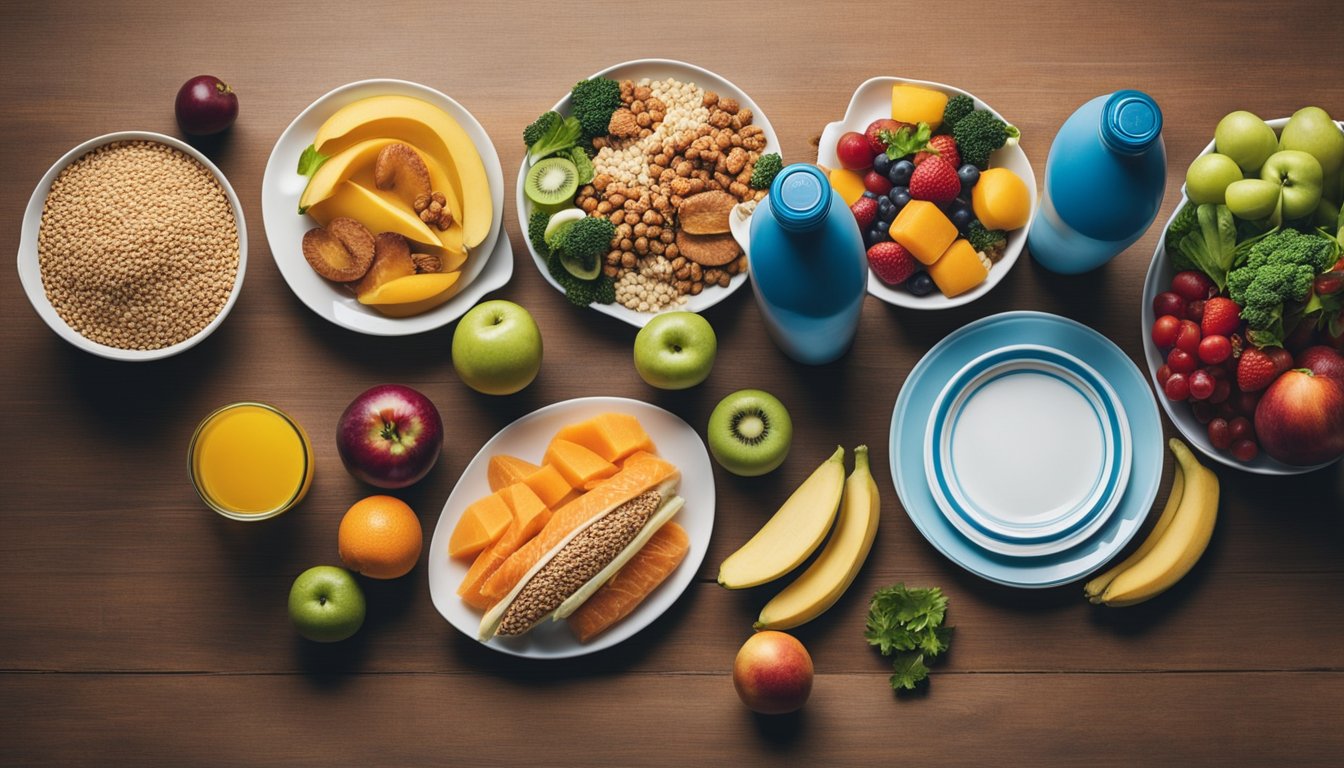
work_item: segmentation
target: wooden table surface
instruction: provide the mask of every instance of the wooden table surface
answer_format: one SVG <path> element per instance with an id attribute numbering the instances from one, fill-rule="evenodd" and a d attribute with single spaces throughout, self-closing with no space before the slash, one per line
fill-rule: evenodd
<path id="1" fill-rule="evenodd" d="M 1225 112 L 1244 107 L 1271 118 L 1313 103 L 1344 116 L 1338 54 L 1344 26 L 1334 2 L 1132 3 L 774 4 L 388 4 L 23 3 L 5 0 L 0 31 L 1 238 L 14 254 L 27 197 L 51 162 L 83 139 L 123 128 L 176 133 L 171 102 L 179 83 L 200 72 L 220 75 L 240 93 L 241 119 L 212 155 L 236 187 L 251 229 L 246 284 L 228 321 L 200 347 L 161 363 L 117 364 L 80 352 L 51 334 L 28 305 L 12 267 L 0 273 L 0 396 L 13 420 L 0 467 L 0 764 L 295 765 L 739 764 L 1158 765 L 1338 765 L 1344 750 L 1344 471 L 1339 467 L 1292 479 L 1260 478 L 1217 467 L 1225 496 L 1212 546 L 1192 574 L 1162 599 L 1126 611 L 1089 607 L 1076 584 L 1041 592 L 999 588 L 957 569 L 924 541 L 902 511 L 887 468 L 890 411 L 907 372 L 934 342 L 973 319 L 1016 308 L 1057 312 L 1101 330 L 1141 364 L 1140 290 L 1158 228 L 1097 273 L 1055 278 L 1024 257 L 989 297 L 943 313 L 901 311 L 868 299 L 855 348 L 837 364 L 817 369 L 792 364 L 769 343 L 748 289 L 707 312 L 722 345 L 710 381 L 690 392 L 664 393 L 643 385 L 630 362 L 634 328 L 566 305 L 527 260 L 512 201 L 522 127 L 586 74 L 633 57 L 683 58 L 721 74 L 750 92 L 777 128 L 787 160 L 811 160 L 821 127 L 842 115 L 853 88 L 872 75 L 893 74 L 953 83 L 985 98 L 1020 127 L 1039 182 L 1053 132 L 1083 100 L 1124 86 L 1145 89 L 1163 105 L 1170 180 L 1160 222 L 1172 211 L 1184 170 Z M 714 470 L 719 502 L 712 546 L 694 584 L 662 618 L 632 640 L 594 656 L 560 663 L 525 662 L 487 650 L 442 621 L 429 600 L 426 551 L 410 577 L 365 584 L 370 617 L 355 639 L 328 646 L 299 640 L 285 613 L 293 577 L 311 565 L 337 562 L 335 531 L 345 507 L 370 491 L 343 472 L 332 441 L 337 414 L 364 387 L 390 380 L 426 391 L 451 426 L 440 466 L 405 496 L 431 535 L 442 503 L 481 444 L 510 421 L 548 403 L 584 395 L 632 396 L 667 407 L 701 430 L 718 398 L 743 386 L 765 386 L 785 400 L 797 424 L 792 454 L 779 472 L 753 481 Z M 374 338 L 342 330 L 313 315 L 291 294 L 274 266 L 261 223 L 261 174 L 274 141 L 296 113 L 333 86 L 377 75 L 417 80 L 450 94 L 473 112 L 494 139 L 505 171 L 506 228 L 518 255 L 512 282 L 497 295 L 526 305 L 542 328 L 546 353 L 539 380 L 516 397 L 481 397 L 459 382 L 449 360 L 452 326 L 411 338 Z M 729 675 L 734 656 L 771 587 L 730 594 L 713 583 L 717 564 L 749 536 L 833 446 L 871 445 L 884 516 L 873 555 L 848 594 L 824 617 L 798 630 L 818 669 L 812 698 L 799 716 L 757 719 L 737 701 Z M 183 459 L 192 428 L 217 404 L 260 398 L 289 409 L 316 439 L 316 483 L 300 509 L 261 525 L 232 523 L 201 507 L 188 481 Z M 946 589 L 955 645 L 923 695 L 893 697 L 886 664 L 861 638 L 868 595 L 897 581 Z"/>

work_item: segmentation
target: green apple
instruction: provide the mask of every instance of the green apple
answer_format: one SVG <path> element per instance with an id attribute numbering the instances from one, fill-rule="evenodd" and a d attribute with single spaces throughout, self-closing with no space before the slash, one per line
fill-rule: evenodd
<path id="1" fill-rule="evenodd" d="M 1261 170 L 1261 178 L 1279 184 L 1282 190 L 1282 215 L 1285 220 L 1300 219 L 1313 213 L 1321 198 L 1323 178 L 1321 166 L 1314 156 L 1299 150 L 1281 150 L 1268 158 Z"/>
<path id="2" fill-rule="evenodd" d="M 1279 202 L 1282 189 L 1278 183 L 1257 178 L 1237 180 L 1228 186 L 1225 194 L 1227 207 L 1236 216 L 1244 220 L 1255 221 L 1265 219 L 1273 213 Z"/>
<path id="3" fill-rule="evenodd" d="M 1225 200 L 1225 189 L 1233 182 L 1244 178 L 1241 169 L 1232 158 L 1215 152 L 1198 157 L 1188 168 L 1186 176 L 1186 193 L 1190 200 L 1197 204 L 1223 204 Z"/>
<path id="4" fill-rule="evenodd" d="M 1254 174 L 1258 172 L 1267 158 L 1278 149 L 1278 139 L 1273 130 L 1258 115 L 1242 110 L 1230 113 L 1220 120 L 1215 130 L 1215 151 L 1231 158 L 1245 174 Z"/>
<path id="5" fill-rule="evenodd" d="M 516 393 L 526 387 L 534 380 L 540 369 L 543 351 L 542 337 L 536 322 L 527 310 L 515 303 L 503 300 L 490 300 L 477 305 L 463 316 L 455 329 L 452 342 L 452 362 L 459 376 L 468 386 L 483 394 L 504 395 Z"/>
<path id="6" fill-rule="evenodd" d="M 637 334 L 634 345 L 634 365 L 640 376 L 650 385 L 661 389 L 676 390 L 697 386 L 708 377 L 713 366 L 717 351 L 717 337 L 710 323 L 698 314 L 684 311 L 657 314 Z"/>
<path id="7" fill-rule="evenodd" d="M 366 605 L 364 594 L 354 576 L 346 569 L 334 566 L 315 566 L 301 573 L 292 584 L 288 600 L 288 612 L 293 623 L 300 634 L 307 639 L 319 642 L 334 642 L 346 639 L 358 632 L 365 619 Z"/>
<path id="8" fill-rule="evenodd" d="M 1278 146 L 1282 150 L 1298 150 L 1310 154 L 1317 159 L 1325 176 L 1331 176 L 1344 165 L 1344 133 L 1323 109 L 1316 107 L 1306 107 L 1294 113 L 1282 130 Z"/>

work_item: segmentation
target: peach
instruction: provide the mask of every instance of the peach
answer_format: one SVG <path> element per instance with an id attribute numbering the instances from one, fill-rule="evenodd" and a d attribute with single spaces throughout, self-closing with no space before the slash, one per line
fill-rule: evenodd
<path id="1" fill-rule="evenodd" d="M 801 708 L 810 695 L 814 674 L 811 657 L 802 643 L 792 636 L 779 631 L 763 631 L 755 634 L 746 641 L 737 654 L 733 668 L 733 681 L 739 697 L 747 707 L 758 713 L 771 715 L 789 713 Z"/>

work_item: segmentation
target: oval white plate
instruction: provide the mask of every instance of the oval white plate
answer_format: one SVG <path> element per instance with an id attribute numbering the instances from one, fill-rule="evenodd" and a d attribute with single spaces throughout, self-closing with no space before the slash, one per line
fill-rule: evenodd
<path id="1" fill-rule="evenodd" d="M 225 319 L 235 304 L 243 283 L 247 260 L 247 233 L 242 206 L 228 180 L 216 165 L 197 149 L 175 138 L 158 133 L 141 131 L 123 131 L 108 134 L 85 141 L 66 153 L 52 165 L 35 188 L 24 214 L 18 257 L 18 270 L 21 283 L 30 302 L 41 319 L 60 337 L 80 349 L 105 358 L 134 362 L 154 360 L 173 356 L 194 346 L 210 335 Z M 156 350 L 125 350 L 98 343 L 78 333 L 61 318 L 48 299 L 42 282 L 38 259 L 37 242 L 45 201 L 52 183 L 64 168 L 93 149 L 113 142 L 138 140 L 158 142 L 179 150 L 194 158 L 209 170 L 224 190 L 234 214 L 239 242 L 239 260 L 236 278 L 229 296 L 218 315 L 197 334 L 176 344 Z"/>
<path id="2" fill-rule="evenodd" d="M 817 163 L 828 168 L 841 167 L 835 152 L 836 143 L 842 134 L 849 131 L 863 132 L 873 120 L 890 117 L 892 85 L 906 83 L 940 90 L 951 95 L 966 95 L 973 99 L 976 108 L 988 110 L 1006 122 L 1010 122 L 985 102 L 966 91 L 936 82 L 893 77 L 873 77 L 856 88 L 843 120 L 827 124 L 819 140 Z M 1015 264 L 1025 245 L 1031 222 L 1030 216 L 1027 224 L 1009 234 L 1004 256 L 993 266 L 984 282 L 968 292 L 949 298 L 936 291 L 927 296 L 917 297 L 898 287 L 888 286 L 869 271 L 868 293 L 894 306 L 929 310 L 946 309 L 970 303 L 992 290 Z M 1038 201 L 1034 174 L 1026 155 L 1020 146 L 1015 144 L 999 149 L 991 155 L 991 167 L 1002 167 L 1011 170 L 1025 182 L 1030 193 L 1032 218 L 1035 213 Z"/>
<path id="3" fill-rule="evenodd" d="M 753 124 L 761 128 L 766 139 L 764 152 L 780 152 L 778 139 L 768 119 L 758 105 L 739 88 L 721 76 L 699 67 L 681 61 L 661 59 L 642 59 L 620 63 L 584 78 L 605 77 L 619 81 L 626 79 L 637 81 L 642 78 L 663 79 L 671 77 L 736 99 L 742 107 L 750 108 L 754 114 Z M 739 289 L 748 277 L 744 272 L 734 276 L 726 288 L 707 288 L 698 295 L 689 297 L 687 303 L 669 308 L 700 313 L 718 303 Z M 640 313 L 613 302 L 609 304 L 589 304 L 591 309 L 616 318 L 636 327 L 644 327 L 657 313 Z M 525 177 L 530 166 L 525 152 L 519 169 L 516 186 L 516 205 L 521 229 L 526 239 L 529 218 L 534 208 L 523 192 Z M 545 262 L 528 241 L 526 246 L 539 272 L 552 287 L 563 295 L 563 289 L 551 276 Z M 570 113 L 570 97 L 568 93 L 550 109 L 565 115 Z"/>
<path id="4" fill-rule="evenodd" d="M 437 609 L 459 632 L 476 639 L 482 615 L 461 601 L 456 592 L 471 563 L 447 557 L 447 544 L 453 528 L 465 507 L 490 493 L 487 474 L 490 456 L 507 453 L 538 464 L 553 434 L 564 426 L 606 412 L 622 412 L 635 416 L 656 444 L 658 455 L 678 467 L 682 475 L 679 493 L 685 500 L 685 506 L 674 518 L 689 534 L 690 549 L 676 570 L 626 618 L 587 644 L 579 643 L 564 622 L 547 622 L 519 638 L 494 637 L 484 645 L 502 653 L 533 658 L 565 658 L 597 652 L 631 637 L 659 617 L 674 603 L 693 579 L 707 551 L 715 514 L 715 494 L 712 469 L 706 447 L 695 430 L 679 417 L 661 408 L 626 398 L 594 397 L 569 400 L 544 407 L 511 423 L 489 440 L 465 469 L 441 512 L 430 543 L 429 574 L 431 597 Z"/>
<path id="5" fill-rule="evenodd" d="M 457 319 L 489 292 L 504 286 L 512 275 L 512 252 L 502 227 L 503 205 L 503 178 L 498 156 L 487 134 L 472 114 L 448 96 L 427 86 L 402 80 L 376 79 L 350 83 L 330 91 L 305 108 L 281 134 L 267 162 L 262 185 L 263 219 L 273 258 L 289 287 L 306 306 L 323 318 L 342 327 L 365 334 L 387 336 L 415 334 L 439 328 Z M 296 171 L 299 156 L 309 146 L 321 125 L 339 109 L 363 98 L 388 94 L 411 96 L 435 105 L 453 117 L 470 136 L 484 163 L 493 203 L 493 224 L 485 240 L 472 251 L 460 279 L 458 293 L 443 304 L 427 312 L 407 318 L 391 318 L 361 304 L 348 291 L 316 274 L 302 256 L 302 235 L 317 225 L 309 216 L 297 214 L 298 202 L 308 180 Z"/>
<path id="6" fill-rule="evenodd" d="M 925 466 L 931 491 L 942 513 L 968 538 L 990 551 L 1015 556 L 1044 556 L 1073 547 L 1103 527 L 1119 503 L 1128 482 L 1131 454 L 1128 420 L 1117 397 L 1097 372 L 1072 355 L 1042 345 L 1013 345 L 981 355 L 962 368 L 941 391 L 926 430 Z"/>
<path id="7" fill-rule="evenodd" d="M 1307 467 L 1284 464 L 1261 452 L 1250 462 L 1240 462 L 1226 452 L 1216 449 L 1209 440 L 1206 426 L 1198 422 L 1187 402 L 1170 401 L 1156 384 L 1156 371 L 1166 360 L 1151 339 L 1151 329 L 1156 319 L 1152 305 L 1154 297 L 1160 292 L 1166 290 L 1174 273 L 1165 251 L 1165 235 L 1173 219 L 1189 201 L 1182 184 L 1181 198 L 1170 217 L 1162 227 L 1153 258 L 1146 274 L 1142 295 L 1143 299 L 1140 316 L 1141 330 L 1150 382 L 1164 411 L 1186 440 L 1208 457 L 1232 468 L 1256 474 L 1281 476 L 1307 473 L 1334 464 L 1337 460 Z M 1265 121 L 1278 132 L 1288 122 L 1288 118 L 1278 118 Z M 1209 154 L 1215 150 L 1212 140 L 1198 156 Z M 1339 125 L 1344 129 L 1344 120 Z"/>

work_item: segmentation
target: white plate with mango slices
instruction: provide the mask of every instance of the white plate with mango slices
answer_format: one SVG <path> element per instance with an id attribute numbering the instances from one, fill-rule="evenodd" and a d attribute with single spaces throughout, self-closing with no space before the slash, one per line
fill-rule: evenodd
<path id="1" fill-rule="evenodd" d="M 1003 257 L 989 269 L 986 278 L 973 288 L 951 297 L 946 296 L 936 289 L 928 296 L 916 296 L 902 287 L 887 285 L 869 270 L 868 293 L 891 305 L 915 309 L 934 310 L 951 308 L 967 304 L 985 295 L 997 285 L 1014 265 L 1025 247 L 1030 221 L 1038 206 L 1038 196 L 1033 171 L 1025 153 L 1015 142 L 1011 142 L 990 155 L 990 167 L 1009 169 L 1024 182 L 1030 194 L 1030 211 L 1026 225 L 1009 232 Z M 892 117 L 892 86 L 907 84 L 942 92 L 948 96 L 963 95 L 970 97 L 976 109 L 987 110 L 1006 123 L 1013 124 L 975 95 L 942 83 L 894 77 L 874 77 L 861 84 L 854 93 L 842 120 L 828 124 L 819 138 L 817 164 L 827 169 L 840 169 L 841 165 L 836 154 L 837 143 L 842 134 L 851 131 L 862 133 L 873 120 Z"/>
<path id="2" fill-rule="evenodd" d="M 480 123 L 462 105 L 435 89 L 409 81 L 378 79 L 350 83 L 328 92 L 303 110 L 280 136 L 267 162 L 262 187 L 263 218 L 272 256 L 289 287 L 302 302 L 321 317 L 344 328 L 371 335 L 408 335 L 436 329 L 456 320 L 487 293 L 505 285 L 513 274 L 512 248 L 502 228 L 503 176 L 497 153 Z M 350 288 L 319 276 L 303 255 L 303 235 L 337 217 L 355 218 L 375 234 L 392 230 L 405 236 L 413 251 L 438 255 L 442 271 L 401 283 L 402 290 L 384 291 L 378 303 L 363 303 Z M 401 189 L 380 189 L 373 180 L 378 151 L 390 143 L 406 143 L 418 151 L 453 217 L 453 225 L 443 229 L 425 224 Z M 309 148 L 322 159 L 300 173 L 300 162 Z"/>

